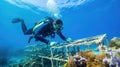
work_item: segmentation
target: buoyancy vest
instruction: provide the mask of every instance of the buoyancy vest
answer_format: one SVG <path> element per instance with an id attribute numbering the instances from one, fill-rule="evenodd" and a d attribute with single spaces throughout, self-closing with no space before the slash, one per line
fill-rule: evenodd
<path id="1" fill-rule="evenodd" d="M 54 22 L 53 21 L 53 19 L 52 18 L 48 19 L 50 18 L 45 19 L 47 18 L 44 19 L 39 21 L 34 25 L 32 32 L 34 34 L 38 29 L 46 24 Z"/>

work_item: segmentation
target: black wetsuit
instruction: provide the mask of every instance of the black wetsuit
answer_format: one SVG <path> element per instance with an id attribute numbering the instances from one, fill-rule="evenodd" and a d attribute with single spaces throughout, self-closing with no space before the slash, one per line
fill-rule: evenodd
<path id="1" fill-rule="evenodd" d="M 53 19 L 49 19 L 51 20 L 49 22 L 45 22 L 43 25 L 38 28 L 39 29 L 35 31 L 34 34 L 33 34 L 33 28 L 27 30 L 26 26 L 23 19 L 22 23 L 21 21 L 22 25 L 21 23 L 23 32 L 26 36 L 27 35 L 32 34 L 34 35 L 31 37 L 35 38 L 36 41 L 40 41 L 45 43 L 48 44 L 49 44 L 49 40 L 48 40 L 44 38 L 48 36 L 49 38 L 49 36 L 53 38 L 54 38 L 56 33 L 57 34 L 62 38 L 60 39 L 66 40 L 66 38 L 61 32 L 61 30 L 60 30 L 56 32 L 54 30 L 52 23 L 53 23 Z M 31 38 L 30 39 L 31 41 Z"/>

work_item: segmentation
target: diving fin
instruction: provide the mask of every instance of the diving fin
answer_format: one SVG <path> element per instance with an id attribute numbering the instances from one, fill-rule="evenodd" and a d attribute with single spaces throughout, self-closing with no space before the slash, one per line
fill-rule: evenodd
<path id="1" fill-rule="evenodd" d="M 17 23 L 23 21 L 23 19 L 17 18 L 13 18 L 12 21 L 12 23 Z"/>

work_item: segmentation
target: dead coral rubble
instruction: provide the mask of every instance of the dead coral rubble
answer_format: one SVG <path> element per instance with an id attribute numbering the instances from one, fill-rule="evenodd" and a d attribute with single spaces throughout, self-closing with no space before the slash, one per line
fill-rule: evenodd
<path id="1" fill-rule="evenodd" d="M 109 43 L 109 47 L 115 47 L 116 49 L 120 48 L 120 38 L 113 38 L 113 40 Z"/>

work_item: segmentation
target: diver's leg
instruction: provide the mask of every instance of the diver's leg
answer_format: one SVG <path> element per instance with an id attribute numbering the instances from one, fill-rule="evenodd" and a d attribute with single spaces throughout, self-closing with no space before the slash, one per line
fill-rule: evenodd
<path id="1" fill-rule="evenodd" d="M 26 25 L 25 24 L 23 19 L 21 22 L 21 24 L 22 30 L 25 35 L 27 35 L 32 34 L 33 28 L 27 29 Z"/>
<path id="2" fill-rule="evenodd" d="M 24 22 L 24 21 L 25 20 L 21 21 L 21 25 L 23 33 L 26 35 L 32 34 L 32 30 L 34 30 L 32 28 L 28 29 L 27 28 Z"/>
<path id="3" fill-rule="evenodd" d="M 49 44 L 49 41 L 40 35 L 35 35 L 34 37 L 36 41 L 40 41 L 45 43 L 48 44 Z"/>
<path id="4" fill-rule="evenodd" d="M 26 35 L 32 34 L 32 28 L 27 30 L 27 28 L 25 24 L 23 19 L 19 18 L 14 18 L 12 21 L 12 23 L 16 23 L 21 22 L 21 25 L 23 33 Z"/>

